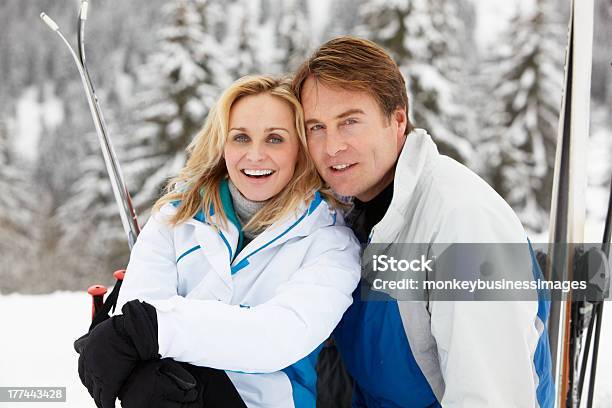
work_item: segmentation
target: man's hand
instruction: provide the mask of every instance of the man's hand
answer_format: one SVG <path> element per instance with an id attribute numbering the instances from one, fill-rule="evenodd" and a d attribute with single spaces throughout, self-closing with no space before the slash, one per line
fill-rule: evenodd
<path id="1" fill-rule="evenodd" d="M 124 305 L 122 309 L 123 315 L 114 316 L 96 326 L 90 333 L 78 339 L 74 345 L 76 350 L 80 355 L 78 363 L 78 370 L 81 381 L 85 385 L 99 408 L 114 408 L 116 399 L 120 390 L 136 366 L 139 361 L 146 360 L 159 359 L 158 347 L 156 310 L 152 306 L 140 301 L 134 300 Z"/>

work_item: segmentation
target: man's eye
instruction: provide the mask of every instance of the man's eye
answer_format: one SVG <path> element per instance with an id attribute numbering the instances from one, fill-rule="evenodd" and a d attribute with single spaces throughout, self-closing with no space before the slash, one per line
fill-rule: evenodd
<path id="1" fill-rule="evenodd" d="M 315 131 L 322 130 L 324 128 L 323 125 L 319 124 L 314 124 L 316 125 L 311 126 L 308 130 L 312 132 Z"/>
<path id="2" fill-rule="evenodd" d="M 249 141 L 249 137 L 247 135 L 243 134 L 238 134 L 233 137 L 233 139 L 234 141 L 240 143 L 245 143 Z"/>
<path id="3" fill-rule="evenodd" d="M 351 125 L 357 123 L 357 120 L 353 118 L 346 118 L 348 119 L 344 120 L 342 124 L 345 125 Z"/>

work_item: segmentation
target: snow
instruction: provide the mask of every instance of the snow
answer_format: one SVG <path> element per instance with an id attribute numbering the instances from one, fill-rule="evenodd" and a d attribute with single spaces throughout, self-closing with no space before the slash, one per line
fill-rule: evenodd
<path id="1" fill-rule="evenodd" d="M 77 371 L 77 355 L 72 345 L 74 340 L 86 332 L 89 322 L 90 302 L 88 293 L 58 292 L 46 295 L 22 295 L 18 294 L 0 295 L 0 321 L 3 327 L 3 333 L 0 337 L 0 368 L 0 386 L 65 386 L 67 398 L 65 406 L 74 407 L 96 407 L 85 387 L 81 385 Z M 41 406 L 36 403 L 19 403 L 19 407 L 24 408 Z M 0 407 L 10 407 L 16 404 L 0 403 Z"/>
<path id="2" fill-rule="evenodd" d="M 15 146 L 15 151 L 23 157 L 33 161 L 36 157 L 38 141 L 41 131 L 40 111 L 41 109 L 37 101 L 38 95 L 36 88 L 32 86 L 25 89 L 16 105 L 17 115 L 17 126 L 16 133 L 20 136 L 16 137 Z"/>
<path id="3" fill-rule="evenodd" d="M 587 162 L 587 172 L 588 186 L 585 199 L 587 215 L 586 217 L 584 237 L 586 242 L 601 242 L 603 236 L 604 224 L 609 196 L 609 185 L 612 174 L 612 137 L 610 137 L 610 129 L 606 127 L 607 121 L 610 112 L 609 108 L 593 106 L 591 124 L 590 138 L 587 153 L 588 157 Z"/>
<path id="4" fill-rule="evenodd" d="M 44 132 L 53 130 L 62 124 L 64 120 L 64 109 L 62 100 L 58 98 L 52 84 L 46 84 L 41 97 L 39 89 L 35 86 L 30 86 L 24 89 L 21 96 L 16 104 L 16 119 L 17 117 L 16 131 L 17 137 L 14 146 L 15 151 L 27 160 L 33 161 L 37 158 L 39 141 L 40 137 L 44 137 Z"/>
<path id="5" fill-rule="evenodd" d="M 55 94 L 55 86 L 48 82 L 44 87 L 44 102 L 42 106 L 43 108 L 41 114 L 42 120 L 46 129 L 55 129 L 63 123 L 64 119 L 64 109 L 62 100 Z"/>
<path id="6" fill-rule="evenodd" d="M 18 294 L 0 295 L 0 322 L 4 326 L 3 334 L 0 338 L 0 368 L 0 386 L 67 386 L 67 399 L 66 406 L 83 408 L 96 407 L 85 388 L 80 382 L 77 371 L 77 355 L 72 346 L 74 340 L 86 331 L 89 323 L 90 303 L 89 296 L 84 292 L 57 292 L 46 295 L 24 295 Z M 612 383 L 612 333 L 612 309 L 608 301 L 604 311 L 595 397 L 595 406 L 610 406 L 603 403 L 612 404 L 612 390 L 607 385 Z M 34 403 L 19 403 L 20 408 L 39 407 Z M 0 408 L 12 406 L 7 403 L 0 403 Z"/>
<path id="7" fill-rule="evenodd" d="M 535 2 L 534 0 L 473 0 L 476 7 L 477 17 L 476 38 L 481 47 L 486 47 L 499 38 L 499 34 L 503 31 L 511 17 L 518 12 L 524 13 L 532 10 Z"/>
<path id="8" fill-rule="evenodd" d="M 313 38 L 315 38 L 315 42 L 320 42 L 321 37 L 329 19 L 330 4 L 331 2 L 327 0 L 308 0 L 308 8 L 310 16 L 310 21 L 313 28 Z"/>

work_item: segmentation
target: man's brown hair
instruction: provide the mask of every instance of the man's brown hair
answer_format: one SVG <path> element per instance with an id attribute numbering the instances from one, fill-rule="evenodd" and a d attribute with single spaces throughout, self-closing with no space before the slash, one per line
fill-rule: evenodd
<path id="1" fill-rule="evenodd" d="M 336 87 L 347 90 L 365 92 L 374 97 L 386 118 L 390 118 L 394 111 L 398 108 L 405 108 L 408 116 L 409 108 L 405 81 L 396 63 L 384 49 L 371 41 L 351 36 L 341 36 L 324 43 L 296 71 L 292 84 L 293 90 L 301 101 L 302 88 L 306 80 L 311 76 L 327 86 Z M 407 118 L 406 135 L 415 128 Z"/>

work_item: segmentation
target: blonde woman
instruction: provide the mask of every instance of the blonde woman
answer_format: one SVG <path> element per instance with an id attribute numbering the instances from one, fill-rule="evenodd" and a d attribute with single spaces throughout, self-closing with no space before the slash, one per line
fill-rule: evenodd
<path id="1" fill-rule="evenodd" d="M 244 403 L 249 407 L 316 407 L 316 356 L 322 345 L 349 306 L 360 275 L 359 246 L 350 229 L 344 227 L 333 197 L 325 189 L 308 155 L 301 107 L 287 82 L 264 76 L 243 77 L 226 90 L 210 113 L 202 130 L 188 147 L 189 159 L 179 175 L 168 183 L 165 194 L 157 203 L 133 250 L 118 302 L 123 312 L 94 328 L 80 353 L 78 374 L 100 407 L 112 408 L 118 395 L 125 406 L 169 407 L 238 406 Z"/>

